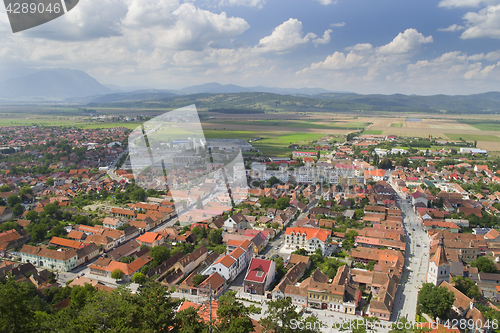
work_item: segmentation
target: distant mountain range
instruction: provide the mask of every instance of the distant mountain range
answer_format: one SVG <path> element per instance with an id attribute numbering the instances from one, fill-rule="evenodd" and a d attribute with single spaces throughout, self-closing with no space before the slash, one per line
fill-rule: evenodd
<path id="1" fill-rule="evenodd" d="M 87 105 L 91 107 L 100 106 L 108 106 L 146 108 L 171 108 L 182 107 L 193 103 L 202 109 L 235 110 L 240 113 L 244 110 L 269 110 L 299 112 L 331 112 L 352 111 L 360 112 L 371 111 L 406 112 L 458 112 L 487 113 L 500 112 L 500 92 L 489 92 L 480 94 L 452 96 L 446 95 L 423 96 L 395 94 L 391 95 L 372 94 L 364 95 L 347 92 L 334 92 L 319 88 L 280 88 L 259 86 L 255 87 L 243 87 L 231 84 L 208 83 L 175 90 L 159 90 L 146 87 L 121 87 L 114 85 L 103 85 L 83 71 L 60 68 L 58 69 L 28 69 L 0 71 L 0 103 L 32 102 L 58 102 Z"/>
<path id="2" fill-rule="evenodd" d="M 62 100 L 69 97 L 81 97 L 100 94 L 108 94 L 114 91 L 104 86 L 83 71 L 59 68 L 61 69 L 45 69 L 30 73 L 25 76 L 13 77 L 13 73 L 10 74 L 10 78 L 0 82 L 0 98 L 12 101 L 55 101 Z M 24 71 L 23 74 L 30 71 Z"/>

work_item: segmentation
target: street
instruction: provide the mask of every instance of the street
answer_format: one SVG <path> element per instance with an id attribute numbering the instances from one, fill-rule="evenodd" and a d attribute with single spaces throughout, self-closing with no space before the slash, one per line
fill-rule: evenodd
<path id="1" fill-rule="evenodd" d="M 413 206 L 402 192 L 397 191 L 398 199 L 402 213 L 406 244 L 405 257 L 405 265 L 398 289 L 396 293 L 395 302 L 391 318 L 393 322 L 399 318 L 404 317 L 413 322 L 416 320 L 416 312 L 418 293 L 422 285 L 425 281 L 429 256 L 429 246 L 430 240 L 419 221 L 417 214 L 413 211 Z"/>

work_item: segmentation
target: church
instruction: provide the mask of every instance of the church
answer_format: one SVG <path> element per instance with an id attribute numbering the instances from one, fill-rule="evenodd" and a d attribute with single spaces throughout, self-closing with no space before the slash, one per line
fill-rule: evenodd
<path id="1" fill-rule="evenodd" d="M 432 258 L 430 259 L 428 268 L 427 277 L 426 279 L 428 283 L 432 283 L 438 286 L 444 281 L 449 282 L 450 264 L 447 259 L 445 251 L 444 242 L 444 236 L 441 236 L 438 246 L 437 250 Z"/>

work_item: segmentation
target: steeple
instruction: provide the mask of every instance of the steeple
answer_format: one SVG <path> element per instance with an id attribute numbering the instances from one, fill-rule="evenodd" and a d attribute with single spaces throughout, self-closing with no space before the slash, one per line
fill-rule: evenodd
<path id="1" fill-rule="evenodd" d="M 438 248 L 437 248 L 436 252 L 431 260 L 431 262 L 433 262 L 439 267 L 443 265 L 443 264 L 448 265 L 450 265 L 448 261 L 447 260 L 444 243 L 444 235 L 442 235 L 440 240 L 438 244 Z"/>

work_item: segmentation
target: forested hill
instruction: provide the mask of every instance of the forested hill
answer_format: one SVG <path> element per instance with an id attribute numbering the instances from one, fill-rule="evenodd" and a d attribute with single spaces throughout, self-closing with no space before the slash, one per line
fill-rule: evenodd
<path id="1" fill-rule="evenodd" d="M 240 93 L 220 93 L 214 94 L 206 93 L 176 96 L 169 96 L 161 98 L 150 98 L 135 100 L 115 100 L 111 103 L 101 102 L 107 99 L 101 97 L 88 103 L 88 107 L 105 107 L 144 108 L 154 109 L 159 108 L 177 108 L 196 103 L 197 108 L 203 110 L 217 109 L 222 110 L 240 109 L 270 111 L 309 112 L 334 112 L 347 111 L 370 112 L 376 111 L 391 112 L 460 113 L 495 113 L 500 111 L 500 92 L 494 92 L 472 95 L 451 96 L 447 95 L 424 96 L 396 94 L 392 95 L 365 95 L 350 93 L 329 93 L 310 96 L 300 95 L 283 95 L 271 93 L 247 92 Z"/>

